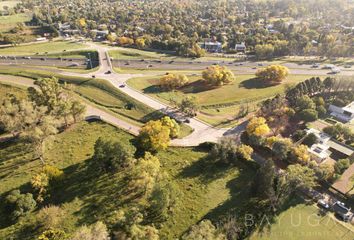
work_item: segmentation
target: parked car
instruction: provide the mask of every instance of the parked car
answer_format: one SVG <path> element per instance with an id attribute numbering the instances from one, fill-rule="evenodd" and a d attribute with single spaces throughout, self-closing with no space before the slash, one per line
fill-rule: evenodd
<path id="1" fill-rule="evenodd" d="M 317 202 L 318 206 L 325 209 L 329 209 L 330 208 L 329 204 L 324 200 L 322 199 Z"/>

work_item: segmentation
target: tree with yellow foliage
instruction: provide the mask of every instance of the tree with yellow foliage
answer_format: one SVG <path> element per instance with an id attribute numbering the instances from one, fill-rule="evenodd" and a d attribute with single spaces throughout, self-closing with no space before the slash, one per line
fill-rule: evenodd
<path id="1" fill-rule="evenodd" d="M 302 165 L 305 165 L 310 162 L 311 159 L 308 151 L 308 147 L 305 145 L 298 145 L 300 146 L 296 146 L 291 149 L 290 156 L 289 160 L 294 163 L 298 163 Z"/>
<path id="2" fill-rule="evenodd" d="M 139 147 L 143 150 L 152 152 L 156 152 L 160 150 L 164 150 L 168 147 L 170 142 L 170 138 L 178 136 L 179 132 L 179 128 L 177 123 L 173 120 L 168 117 L 164 117 L 163 119 L 154 121 L 150 121 L 143 126 L 140 131 L 138 138 Z"/>
<path id="3" fill-rule="evenodd" d="M 167 116 L 165 116 L 160 120 L 164 126 L 167 126 L 170 130 L 170 137 L 173 138 L 177 138 L 179 136 L 180 132 L 180 127 L 176 121 Z"/>
<path id="4" fill-rule="evenodd" d="M 135 165 L 131 174 L 131 180 L 129 183 L 130 187 L 144 196 L 149 195 L 153 189 L 156 181 L 159 179 L 160 175 L 160 171 L 161 165 L 159 159 L 148 152 L 146 152 L 143 158 L 139 158 L 136 165 Z"/>
<path id="5" fill-rule="evenodd" d="M 208 84 L 212 85 L 213 86 L 220 86 L 225 85 L 235 80 L 235 77 L 232 71 L 230 71 L 227 67 L 216 65 L 212 65 L 214 66 L 207 67 L 202 73 L 203 80 Z"/>
<path id="6" fill-rule="evenodd" d="M 159 84 L 164 90 L 168 90 L 168 91 L 176 89 L 186 85 L 187 83 L 188 85 L 189 80 L 187 76 L 183 74 L 177 75 L 170 73 L 166 73 L 165 75 L 160 78 Z"/>
<path id="7" fill-rule="evenodd" d="M 118 36 L 117 41 L 120 46 L 129 46 L 134 44 L 134 40 L 128 37 L 124 37 L 125 36 L 121 37 L 119 37 Z"/>
<path id="8" fill-rule="evenodd" d="M 140 49 L 144 48 L 146 44 L 145 42 L 146 40 L 144 38 L 140 37 L 141 38 L 137 38 L 135 41 L 135 45 Z"/>
<path id="9" fill-rule="evenodd" d="M 107 39 L 111 44 L 117 40 L 117 36 L 111 33 L 106 36 Z"/>
<path id="10" fill-rule="evenodd" d="M 81 28 L 85 28 L 87 24 L 86 25 L 86 21 L 85 18 L 81 18 L 79 19 L 78 20 L 78 24 Z"/>
<path id="11" fill-rule="evenodd" d="M 270 131 L 270 130 L 266 122 L 266 119 L 262 117 L 255 117 L 251 119 L 246 128 L 247 133 L 250 135 L 262 136 L 267 135 Z"/>
<path id="12" fill-rule="evenodd" d="M 289 73 L 289 69 L 287 67 L 279 65 L 272 65 L 265 68 L 260 69 L 256 72 L 256 76 L 267 84 L 278 84 L 280 83 L 287 77 Z"/>

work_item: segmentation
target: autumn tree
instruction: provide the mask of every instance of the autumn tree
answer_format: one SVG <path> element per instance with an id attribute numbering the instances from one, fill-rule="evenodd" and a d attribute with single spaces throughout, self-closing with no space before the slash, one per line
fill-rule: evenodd
<path id="1" fill-rule="evenodd" d="M 160 171 L 161 165 L 159 159 L 148 152 L 146 152 L 144 157 L 138 159 L 136 164 L 133 168 L 130 176 L 130 180 L 129 184 L 130 188 L 134 190 L 138 196 L 148 196 L 154 188 L 155 184 L 160 178 Z"/>
<path id="2" fill-rule="evenodd" d="M 139 147 L 143 150 L 147 151 L 156 152 L 160 150 L 165 150 L 169 145 L 170 139 L 178 136 L 180 131 L 179 126 L 176 121 L 168 117 L 165 117 L 160 120 L 152 120 L 145 124 L 141 129 L 137 139 Z"/>
<path id="3" fill-rule="evenodd" d="M 270 131 L 270 130 L 266 122 L 266 121 L 267 120 L 262 117 L 253 117 L 249 122 L 246 128 L 247 133 L 250 135 L 262 136 L 267 135 Z"/>
<path id="4" fill-rule="evenodd" d="M 289 70 L 287 67 L 279 65 L 273 65 L 257 70 L 256 75 L 259 79 L 263 81 L 267 84 L 278 84 L 282 82 L 288 75 L 289 74 Z"/>
<path id="5" fill-rule="evenodd" d="M 206 68 L 202 73 L 203 80 L 208 84 L 214 86 L 221 86 L 230 83 L 235 80 L 235 76 L 234 76 L 233 72 L 226 67 L 217 65 L 213 65 Z"/>
<path id="6" fill-rule="evenodd" d="M 188 84 L 189 80 L 187 76 L 183 74 L 178 74 L 178 75 L 171 73 L 167 73 L 159 79 L 159 85 L 165 90 L 169 91 L 177 89 L 182 87 Z"/>

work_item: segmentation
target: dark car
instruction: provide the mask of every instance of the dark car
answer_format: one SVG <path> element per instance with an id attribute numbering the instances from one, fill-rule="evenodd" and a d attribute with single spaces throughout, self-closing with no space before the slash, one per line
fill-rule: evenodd
<path id="1" fill-rule="evenodd" d="M 125 86 L 125 84 L 123 84 L 119 85 L 120 88 L 124 88 Z"/>
<path id="2" fill-rule="evenodd" d="M 109 69 L 106 73 L 105 71 L 105 74 L 111 74 L 111 71 Z"/>
<path id="3" fill-rule="evenodd" d="M 94 75 L 92 75 L 92 78 L 96 78 L 96 76 Z"/>
<path id="4" fill-rule="evenodd" d="M 40 58 L 40 60 L 45 61 L 45 58 Z"/>

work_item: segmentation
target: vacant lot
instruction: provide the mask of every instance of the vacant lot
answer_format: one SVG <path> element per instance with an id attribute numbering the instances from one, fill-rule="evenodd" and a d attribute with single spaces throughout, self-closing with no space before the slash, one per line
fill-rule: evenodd
<path id="1" fill-rule="evenodd" d="M 60 41 L 55 41 L 53 42 L 37 43 L 35 44 L 11 47 L 4 48 L 0 48 L 0 55 L 37 55 L 54 54 L 61 53 L 65 50 L 67 51 L 87 48 L 88 47 L 84 45 L 76 42 Z"/>
<path id="2" fill-rule="evenodd" d="M 348 228 L 344 227 L 343 223 L 334 220 L 332 215 L 323 215 L 319 213 L 319 209 L 312 205 L 298 204 L 288 209 L 279 215 L 276 222 L 271 225 L 269 230 L 262 233 L 254 234 L 251 238 L 251 240 L 281 240 L 285 239 L 290 240 L 306 239 L 317 240 L 332 240 L 336 239 L 347 240 L 352 240 L 354 235 Z"/>

